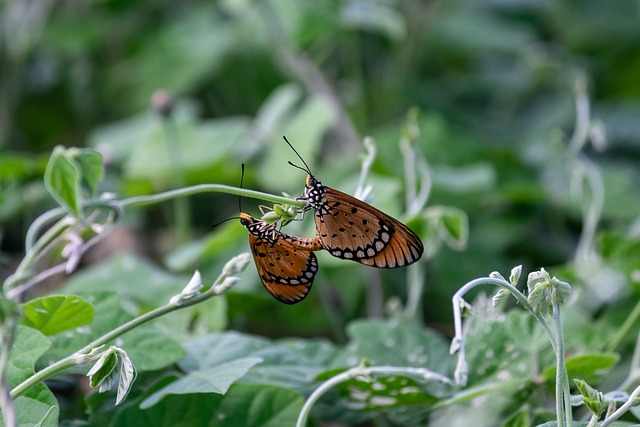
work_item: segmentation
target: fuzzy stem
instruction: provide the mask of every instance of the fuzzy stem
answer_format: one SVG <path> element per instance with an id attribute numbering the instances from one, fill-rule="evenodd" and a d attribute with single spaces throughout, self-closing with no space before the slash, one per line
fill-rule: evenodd
<path id="1" fill-rule="evenodd" d="M 611 424 L 626 412 L 634 406 L 637 405 L 636 399 L 640 396 L 640 387 L 637 387 L 631 394 L 626 402 L 622 405 L 614 412 L 601 423 L 599 427 L 605 427 Z"/>
<path id="2" fill-rule="evenodd" d="M 563 426 L 572 426 L 572 417 L 569 392 L 568 376 L 567 375 L 564 356 L 564 340 L 559 307 L 556 303 L 553 306 L 553 316 L 556 334 L 556 409 L 557 423 L 558 427 Z"/>
<path id="3" fill-rule="evenodd" d="M 263 200 L 268 202 L 292 205 L 301 208 L 306 207 L 306 201 L 302 200 L 293 199 L 252 190 L 217 184 L 202 184 L 151 195 L 134 197 L 123 200 L 119 203 L 122 207 L 133 206 L 144 206 L 171 200 L 175 198 L 208 192 L 216 192 Z"/>

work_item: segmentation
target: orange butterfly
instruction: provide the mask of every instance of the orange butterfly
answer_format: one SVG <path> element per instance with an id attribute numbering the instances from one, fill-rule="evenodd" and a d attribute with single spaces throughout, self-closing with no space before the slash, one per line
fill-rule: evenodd
<path id="1" fill-rule="evenodd" d="M 303 300 L 309 292 L 318 269 L 318 263 L 315 255 L 312 251 L 322 249 L 319 240 L 315 238 L 300 238 L 285 234 L 276 229 L 275 224 L 269 224 L 243 212 L 240 216 L 240 222 L 249 232 L 249 243 L 260 278 L 264 286 L 271 295 L 280 301 L 287 304 L 294 304 Z"/>
<path id="2" fill-rule="evenodd" d="M 382 268 L 404 267 L 419 260 L 423 253 L 423 245 L 419 237 L 404 224 L 359 199 L 337 190 L 324 186 L 314 177 L 306 163 L 285 137 L 284 139 L 304 164 L 306 170 L 289 162 L 291 165 L 307 172 L 304 194 L 301 198 L 306 199 L 308 205 L 307 209 L 313 208 L 316 228 L 320 245 L 333 256 L 343 259 L 352 260 L 367 265 Z"/>
<path id="3" fill-rule="evenodd" d="M 292 304 L 302 301 L 309 292 L 318 269 L 318 263 L 315 255 L 312 251 L 322 249 L 319 240 L 315 238 L 300 238 L 285 234 L 278 230 L 275 223 L 270 223 L 254 218 L 249 214 L 242 212 L 241 206 L 239 206 L 241 212 L 239 218 L 242 225 L 246 227 L 249 232 L 249 243 L 257 270 L 264 286 L 271 295 L 283 303 Z M 244 175 L 244 164 L 242 164 L 241 188 Z"/>

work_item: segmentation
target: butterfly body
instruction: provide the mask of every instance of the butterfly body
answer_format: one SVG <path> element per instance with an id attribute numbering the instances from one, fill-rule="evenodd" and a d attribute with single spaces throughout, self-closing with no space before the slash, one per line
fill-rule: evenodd
<path id="1" fill-rule="evenodd" d="M 281 302 L 288 304 L 294 304 L 304 299 L 309 292 L 318 269 L 318 263 L 315 255 L 312 251 L 322 249 L 321 244 L 317 238 L 300 238 L 282 233 L 276 226 L 254 218 L 246 213 L 240 213 L 240 222 L 249 232 L 249 243 L 261 281 L 269 293 Z"/>
<path id="2" fill-rule="evenodd" d="M 402 267 L 416 262 L 423 254 L 423 245 L 418 236 L 405 225 L 370 205 L 352 196 L 321 184 L 313 175 L 309 174 L 306 179 L 304 195 L 309 207 L 314 209 L 314 217 L 320 245 L 333 256 L 380 268 L 391 268 Z"/>

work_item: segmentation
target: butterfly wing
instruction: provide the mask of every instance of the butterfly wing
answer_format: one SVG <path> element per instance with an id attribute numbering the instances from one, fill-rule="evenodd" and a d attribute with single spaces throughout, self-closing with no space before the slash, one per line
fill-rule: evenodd
<path id="1" fill-rule="evenodd" d="M 318 269 L 318 261 L 312 252 L 299 249 L 284 239 L 276 239 L 273 243 L 249 233 L 249 241 L 254 260 L 262 283 L 270 294 L 281 302 L 288 304 L 294 304 L 303 300 L 309 292 Z"/>
<path id="2" fill-rule="evenodd" d="M 340 191 L 326 187 L 320 202 L 325 209 L 316 209 L 314 215 L 318 236 L 324 248 L 335 257 L 356 261 L 366 265 L 382 268 L 392 268 L 401 267 L 414 263 L 423 255 L 423 245 L 418 236 L 405 225 L 370 205 Z"/>

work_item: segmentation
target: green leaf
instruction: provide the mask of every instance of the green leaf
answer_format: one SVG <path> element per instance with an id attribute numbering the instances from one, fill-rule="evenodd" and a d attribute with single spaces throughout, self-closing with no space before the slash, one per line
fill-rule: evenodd
<path id="1" fill-rule="evenodd" d="M 102 157 L 97 151 L 87 148 L 74 148 L 69 150 L 69 154 L 81 171 L 82 182 L 86 187 L 87 191 L 90 196 L 93 196 L 98 185 L 102 180 L 104 173 L 104 169 Z"/>
<path id="2" fill-rule="evenodd" d="M 495 307 L 498 305 L 505 299 L 511 295 L 511 292 L 507 289 L 501 288 L 493 297 L 493 306 Z"/>
<path id="3" fill-rule="evenodd" d="M 617 353 L 588 353 L 569 357 L 565 361 L 569 378 L 579 378 L 589 383 L 594 384 L 600 382 L 602 378 L 614 368 L 620 357 Z M 555 366 L 551 366 L 542 372 L 541 376 L 543 380 L 549 383 L 555 381 Z"/>
<path id="4" fill-rule="evenodd" d="M 113 293 L 97 293 L 87 297 L 94 304 L 95 310 L 93 322 L 88 326 L 76 331 L 72 334 L 59 334 L 52 337 L 55 345 L 43 358 L 42 363 L 50 363 L 76 351 L 84 346 L 89 342 L 96 339 L 119 326 L 134 318 L 122 309 L 120 296 Z M 139 370 L 143 371 L 160 369 L 168 365 L 176 362 L 184 356 L 184 349 L 170 337 L 152 324 L 145 324 L 127 333 L 119 338 L 119 347 L 123 348 Z"/>
<path id="5" fill-rule="evenodd" d="M 87 374 L 90 379 L 90 386 L 94 388 L 99 386 L 99 392 L 102 393 L 112 389 L 117 384 L 116 405 L 120 404 L 127 396 L 136 377 L 136 369 L 125 351 L 117 347 L 112 346 L 103 352 L 101 356 Z"/>
<path id="6" fill-rule="evenodd" d="M 531 416 L 529 408 L 521 408 L 510 416 L 505 421 L 502 425 L 502 427 L 531 427 Z"/>
<path id="7" fill-rule="evenodd" d="M 18 318 L 21 313 L 20 305 L 13 301 L 0 296 L 0 325 L 4 324 L 6 321 Z"/>
<path id="8" fill-rule="evenodd" d="M 154 393 L 142 402 L 140 406 L 143 409 L 149 408 L 157 403 L 167 395 L 176 394 L 205 393 L 210 393 L 225 394 L 231 385 L 247 373 L 247 371 L 258 363 L 262 362 L 262 358 L 248 357 L 212 366 L 205 370 L 198 370 L 190 372 L 185 376 Z"/>
<path id="9" fill-rule="evenodd" d="M 461 250 L 465 248 L 467 244 L 469 231 L 468 218 L 465 212 L 459 209 L 450 207 L 441 207 L 441 221 L 444 232 L 443 239 L 448 245 L 457 250 Z"/>
<path id="10" fill-rule="evenodd" d="M 118 363 L 117 358 L 118 358 L 113 347 L 111 347 L 105 351 L 91 369 L 89 370 L 87 374 L 90 378 L 90 385 L 92 388 L 99 387 L 99 391 L 102 392 L 110 390 L 115 381 L 115 377 L 117 376 L 117 372 L 116 368 Z"/>
<path id="11" fill-rule="evenodd" d="M 137 375 L 135 367 L 124 350 L 118 348 L 119 364 L 119 376 L 118 387 L 115 404 L 118 405 L 126 398 L 130 391 L 133 383 L 135 380 Z"/>
<path id="12" fill-rule="evenodd" d="M 304 401 L 300 394 L 285 388 L 271 386 L 234 384 L 226 394 L 202 393 L 170 395 L 151 407 L 141 411 L 137 404 L 122 405 L 114 414 L 113 408 L 97 406 L 89 421 L 91 425 L 108 425 L 112 427 L 147 426 L 163 427 L 186 426 L 247 427 L 271 427 L 294 426 Z"/>
<path id="13" fill-rule="evenodd" d="M 8 379 L 10 387 L 15 387 L 34 374 L 36 361 L 42 356 L 51 345 L 51 341 L 37 330 L 20 325 L 17 328 L 13 349 L 12 347 L 8 368 Z M 47 427 L 57 427 L 57 422 L 59 410 L 57 401 L 49 389 L 43 384 L 38 384 L 16 399 L 15 406 L 19 425 L 35 425 L 40 422 Z"/>
<path id="14" fill-rule="evenodd" d="M 8 377 L 10 386 L 14 387 L 23 381 L 35 372 L 34 369 L 35 363 L 46 351 L 51 345 L 51 340 L 38 331 L 34 329 L 19 325 L 17 328 L 14 344 L 11 351 L 8 373 Z"/>
<path id="15" fill-rule="evenodd" d="M 187 356 L 180 362 L 180 366 L 185 372 L 202 371 L 210 370 L 222 364 L 249 357 L 262 359 L 261 363 L 250 370 L 239 382 L 249 384 L 256 384 L 275 385 L 302 390 L 306 389 L 314 380 L 317 374 L 327 369 L 328 363 L 342 356 L 332 345 L 324 341 L 316 342 L 288 341 L 282 344 L 271 342 L 263 338 L 232 332 L 212 334 L 186 344 Z"/>
<path id="16" fill-rule="evenodd" d="M 582 400 L 585 406 L 595 415 L 599 417 L 606 408 L 605 399 L 603 393 L 597 390 L 592 387 L 586 382 L 580 379 L 574 379 L 574 383 L 579 391 L 583 398 Z"/>
<path id="17" fill-rule="evenodd" d="M 521 276 L 522 270 L 522 265 L 515 266 L 517 267 L 512 268 L 509 278 L 509 283 L 514 286 L 517 286 L 517 284 Z"/>
<path id="18" fill-rule="evenodd" d="M 14 402 L 19 426 L 29 426 L 58 427 L 59 407 L 58 403 L 52 392 L 43 384 L 37 384 L 23 395 L 17 398 Z M 0 417 L 0 427 L 5 425 Z"/>
<path id="19" fill-rule="evenodd" d="M 413 325 L 399 323 L 394 321 L 372 320 L 358 320 L 349 324 L 347 330 L 352 342 L 352 354 L 357 360 L 368 359 L 375 365 L 387 365 L 425 367 L 442 374 L 449 376 L 453 371 L 455 360 L 449 354 L 449 345 L 441 336 L 431 331 Z"/>
<path id="20" fill-rule="evenodd" d="M 140 307 L 141 311 L 146 311 L 151 307 L 156 307 L 167 303 L 172 296 L 180 292 L 189 279 L 189 276 L 174 275 L 170 274 L 138 256 L 124 253 L 111 258 L 81 271 L 70 278 L 62 289 L 62 293 L 86 296 L 99 292 L 117 292 L 126 300 L 135 304 Z"/>
<path id="21" fill-rule="evenodd" d="M 44 176 L 45 186 L 54 199 L 72 215 L 77 218 L 81 218 L 80 205 L 81 200 L 80 187 L 80 180 L 81 176 L 77 166 L 71 159 L 63 146 L 57 146 L 54 150 L 47 165 Z"/>
<path id="22" fill-rule="evenodd" d="M 337 385 L 342 405 L 351 410 L 366 411 L 389 410 L 414 405 L 422 405 L 425 409 L 451 393 L 450 387 L 439 382 L 433 381 L 422 381 L 415 377 L 398 374 L 392 375 L 377 375 L 365 378 L 358 376 Z M 345 370 L 331 370 L 320 374 L 317 379 L 327 380 Z"/>
<path id="23" fill-rule="evenodd" d="M 24 312 L 24 317 L 22 324 L 38 330 L 46 335 L 51 335 L 91 323 L 93 319 L 94 309 L 92 305 L 80 297 L 73 295 L 67 296 L 52 296 L 44 297 L 32 300 L 24 304 L 23 308 Z"/>

